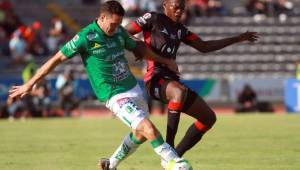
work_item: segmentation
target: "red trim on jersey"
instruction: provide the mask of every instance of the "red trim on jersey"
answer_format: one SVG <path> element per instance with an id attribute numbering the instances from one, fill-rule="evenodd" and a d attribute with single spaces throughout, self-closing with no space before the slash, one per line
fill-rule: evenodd
<path id="1" fill-rule="evenodd" d="M 197 35 L 194 33 L 192 33 L 192 34 L 186 37 L 185 36 L 185 40 L 189 41 L 193 41 L 198 39 L 198 35 Z"/>
<path id="2" fill-rule="evenodd" d="M 134 28 L 136 32 L 141 32 L 142 30 L 140 26 L 135 22 L 133 22 L 135 21 L 131 22 L 132 27 Z"/>
<path id="3" fill-rule="evenodd" d="M 181 103 L 171 102 L 171 100 L 168 104 L 168 109 L 172 110 L 176 110 L 177 111 L 181 110 L 183 105 Z"/>
<path id="4" fill-rule="evenodd" d="M 154 70 L 154 61 L 150 60 L 148 60 L 147 63 L 147 73 L 145 74 L 144 81 L 146 82 L 150 80 L 153 74 Z M 144 41 L 145 41 L 147 46 L 150 48 L 151 46 L 151 33 L 149 32 L 145 32 L 143 33 L 144 35 Z"/>
<path id="5" fill-rule="evenodd" d="M 197 121 L 194 123 L 196 127 L 200 132 L 204 132 L 204 133 L 210 129 L 210 127 L 206 126 L 202 123 L 199 121 Z"/>

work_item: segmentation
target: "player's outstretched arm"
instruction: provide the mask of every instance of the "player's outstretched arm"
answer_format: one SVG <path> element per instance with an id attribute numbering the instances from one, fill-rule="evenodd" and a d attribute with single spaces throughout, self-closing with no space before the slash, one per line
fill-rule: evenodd
<path id="1" fill-rule="evenodd" d="M 41 67 L 37 72 L 29 81 L 24 84 L 20 86 L 13 86 L 9 91 L 9 97 L 12 98 L 21 98 L 30 92 L 35 83 L 36 83 L 43 78 L 52 70 L 59 64 L 67 59 L 67 57 L 65 56 L 59 51 L 50 59 L 44 64 Z"/>
<path id="2" fill-rule="evenodd" d="M 199 38 L 199 37 L 188 43 L 186 43 L 199 51 L 205 53 L 214 51 L 219 50 L 236 43 L 246 41 L 253 42 L 257 41 L 259 37 L 257 34 L 257 32 L 248 32 L 247 30 L 247 32 L 240 34 L 240 35 L 228 38 L 226 38 L 218 40 L 214 40 L 204 41 Z"/>
<path id="3" fill-rule="evenodd" d="M 137 45 L 132 51 L 137 58 L 137 59 L 141 59 L 152 60 L 159 63 L 166 65 L 169 69 L 178 74 L 179 74 L 178 67 L 178 66 L 174 60 L 167 59 L 159 56 L 155 53 L 149 48 L 147 47 L 145 43 L 135 38 L 136 39 L 134 39 Z"/>

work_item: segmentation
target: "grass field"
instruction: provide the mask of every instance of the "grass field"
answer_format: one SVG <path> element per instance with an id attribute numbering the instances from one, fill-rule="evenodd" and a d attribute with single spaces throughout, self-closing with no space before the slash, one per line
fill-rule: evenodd
<path id="1" fill-rule="evenodd" d="M 10 122 L 6 120 L 0 120 L 0 170 L 97 170 L 96 166 L 98 158 L 107 157 L 113 152 L 129 129 L 118 120 L 109 118 L 80 118 L 76 119 L 29 119 L 24 122 L 20 121 Z M 216 126 L 205 137 L 202 142 L 186 154 L 185 158 L 191 162 L 195 170 L 296 170 L 300 169 L 300 116 L 294 115 L 250 114 L 252 115 L 245 115 L 219 116 Z M 139 148 L 137 152 L 119 166 L 119 170 L 157 170 L 161 169 L 159 159 L 152 150 L 150 144 L 147 142 Z M 187 117 L 182 117 L 181 124 L 177 139 L 183 136 L 185 131 L 193 120 Z M 152 117 L 151 119 L 156 123 L 164 135 L 164 129 L 166 117 Z"/>

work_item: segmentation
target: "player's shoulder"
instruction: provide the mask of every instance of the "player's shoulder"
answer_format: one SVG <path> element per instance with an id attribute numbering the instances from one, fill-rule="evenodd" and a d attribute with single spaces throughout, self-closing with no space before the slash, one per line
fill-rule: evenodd
<path id="1" fill-rule="evenodd" d="M 90 24 L 83 28 L 78 34 L 81 38 L 86 39 L 88 41 L 92 41 L 96 39 L 101 38 L 101 34 L 99 34 L 99 33 L 96 26 L 95 27 L 95 23 L 94 22 Z"/>

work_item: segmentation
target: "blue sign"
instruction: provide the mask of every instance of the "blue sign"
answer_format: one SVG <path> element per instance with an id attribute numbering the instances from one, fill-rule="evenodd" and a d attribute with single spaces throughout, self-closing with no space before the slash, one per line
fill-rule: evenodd
<path id="1" fill-rule="evenodd" d="M 300 80 L 294 79 L 296 78 L 293 78 L 286 80 L 285 85 L 285 98 L 284 100 L 286 109 L 288 112 L 299 113 L 300 113 Z"/>

